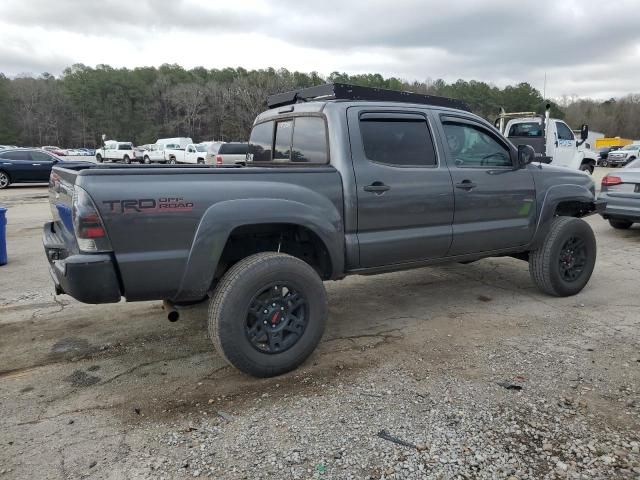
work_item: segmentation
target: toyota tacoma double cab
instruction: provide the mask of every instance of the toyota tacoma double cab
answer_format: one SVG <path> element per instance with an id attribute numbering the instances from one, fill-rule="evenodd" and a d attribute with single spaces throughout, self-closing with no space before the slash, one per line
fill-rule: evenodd
<path id="1" fill-rule="evenodd" d="M 85 303 L 163 300 L 170 320 L 177 320 L 180 306 L 209 300 L 208 329 L 212 342 L 225 360 L 244 372 L 259 377 L 275 376 L 296 368 L 314 351 L 322 336 L 328 311 L 324 282 L 355 274 L 374 274 L 449 262 L 468 262 L 487 257 L 511 256 L 528 262 L 532 280 L 546 295 L 569 296 L 580 292 L 590 279 L 596 259 L 596 240 L 590 227 L 581 217 L 601 211 L 590 176 L 584 172 L 534 162 L 537 158 L 531 146 L 511 144 L 494 126 L 470 112 L 465 102 L 446 98 L 331 83 L 268 97 L 269 110 L 257 116 L 251 133 L 245 166 L 171 165 L 54 167 L 49 188 L 54 220 L 44 226 L 44 246 L 58 295 L 65 293 Z"/>

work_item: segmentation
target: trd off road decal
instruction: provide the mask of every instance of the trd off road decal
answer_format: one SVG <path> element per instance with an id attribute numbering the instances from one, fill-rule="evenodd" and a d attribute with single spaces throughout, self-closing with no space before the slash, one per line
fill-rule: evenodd
<path id="1" fill-rule="evenodd" d="M 144 198 L 139 199 L 110 200 L 101 202 L 108 207 L 110 213 L 144 213 L 167 212 L 185 212 L 192 211 L 194 206 L 192 202 L 187 201 L 182 197 L 162 197 L 157 199 Z"/>

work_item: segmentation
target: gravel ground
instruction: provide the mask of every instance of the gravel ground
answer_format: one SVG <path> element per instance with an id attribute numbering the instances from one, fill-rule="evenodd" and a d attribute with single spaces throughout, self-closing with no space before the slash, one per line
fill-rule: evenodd
<path id="1" fill-rule="evenodd" d="M 0 270 L 0 479 L 155 478 L 295 479 L 552 478 L 640 478 L 640 303 L 638 286 L 640 228 L 617 232 L 599 217 L 590 218 L 600 249 L 596 271 L 588 288 L 575 298 L 557 299 L 541 295 L 530 283 L 526 264 L 512 259 L 490 259 L 467 265 L 452 265 L 327 283 L 331 311 L 326 333 L 317 352 L 299 370 L 274 379 L 256 380 L 235 371 L 214 354 L 206 334 L 203 306 L 185 309 L 179 323 L 167 323 L 157 302 L 90 306 L 52 295 L 40 243 L 40 226 L 49 215 L 43 188 L 28 187 L 0 192 L 0 202 L 10 205 L 9 243 L 11 263 Z"/>

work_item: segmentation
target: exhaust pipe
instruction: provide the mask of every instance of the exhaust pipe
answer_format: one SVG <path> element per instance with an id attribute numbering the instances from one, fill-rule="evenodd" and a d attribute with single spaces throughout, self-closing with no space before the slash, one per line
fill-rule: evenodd
<path id="1" fill-rule="evenodd" d="M 178 321 L 180 316 L 179 312 L 176 309 L 174 303 L 168 300 L 163 300 L 162 305 L 163 305 L 163 309 L 167 312 L 167 318 L 171 323 Z"/>

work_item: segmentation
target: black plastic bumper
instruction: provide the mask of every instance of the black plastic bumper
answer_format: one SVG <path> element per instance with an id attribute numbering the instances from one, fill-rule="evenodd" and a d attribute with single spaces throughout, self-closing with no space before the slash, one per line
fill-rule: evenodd
<path id="1" fill-rule="evenodd" d="M 119 302 L 121 298 L 121 291 L 116 271 L 111 255 L 107 253 L 91 254 L 75 254 L 69 255 L 60 236 L 56 231 L 56 224 L 51 222 L 44 225 L 43 242 L 45 251 L 50 267 L 50 271 L 57 294 L 65 293 L 84 303 L 94 304 Z"/>

